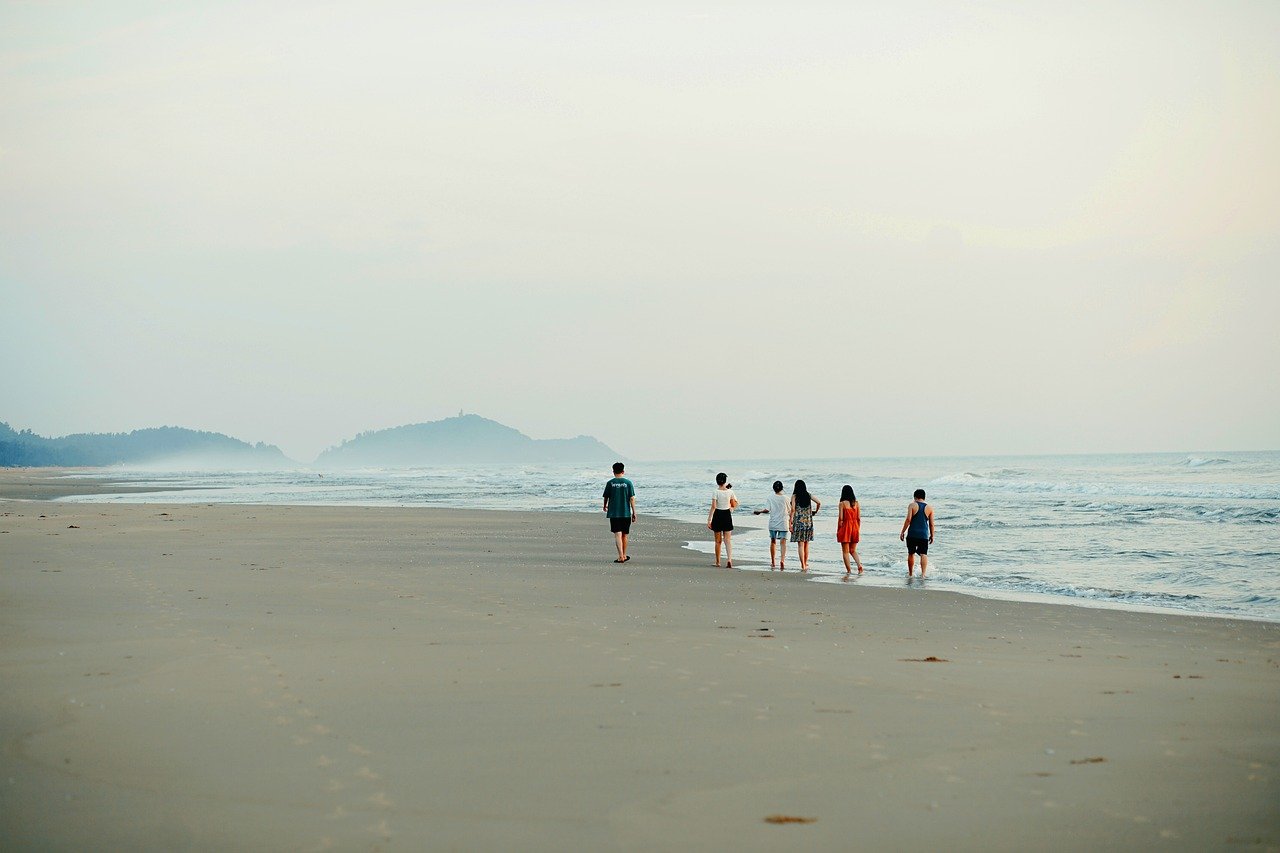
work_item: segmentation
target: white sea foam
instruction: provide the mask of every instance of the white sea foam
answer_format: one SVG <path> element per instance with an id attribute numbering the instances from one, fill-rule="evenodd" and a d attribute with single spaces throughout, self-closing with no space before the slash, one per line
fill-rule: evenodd
<path id="1" fill-rule="evenodd" d="M 1212 458 L 1190 457 L 1181 463 L 1188 467 L 1201 467 L 1208 466 L 1227 465 L 1231 464 L 1231 460 L 1224 458 Z"/>

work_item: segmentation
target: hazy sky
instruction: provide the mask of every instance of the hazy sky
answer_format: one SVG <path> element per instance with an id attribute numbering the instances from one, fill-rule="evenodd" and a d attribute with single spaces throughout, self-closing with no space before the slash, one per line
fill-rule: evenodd
<path id="1" fill-rule="evenodd" d="M 589 433 L 636 459 L 1277 448 L 1280 444 L 1280 49 L 1280 2 L 920 3 L 129 3 L 102 3 L 0 3 L 0 420 L 48 435 L 178 424 L 275 444 L 302 461 L 356 432 L 475 411 L 542 439 Z"/>

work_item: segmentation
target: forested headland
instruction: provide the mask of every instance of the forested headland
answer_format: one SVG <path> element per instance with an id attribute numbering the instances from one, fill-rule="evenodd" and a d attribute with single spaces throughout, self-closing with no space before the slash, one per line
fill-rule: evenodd
<path id="1" fill-rule="evenodd" d="M 170 426 L 134 430 L 127 433 L 84 433 L 52 438 L 41 436 L 29 430 L 16 431 L 6 423 L 0 422 L 0 467 L 95 467 L 126 464 L 142 464 L 177 463 L 199 467 L 208 466 L 277 467 L 293 464 L 276 446 L 263 443 L 250 444 L 222 434 Z"/>

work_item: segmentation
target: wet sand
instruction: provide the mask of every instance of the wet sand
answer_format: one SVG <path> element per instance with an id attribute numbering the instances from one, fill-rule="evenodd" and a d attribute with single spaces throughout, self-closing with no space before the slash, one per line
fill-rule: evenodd
<path id="1" fill-rule="evenodd" d="M 630 564 L 615 566 L 606 521 L 592 515 L 366 508 L 88 504 L 0 500 L 0 761 L 0 836 L 14 849 L 714 849 L 1280 849 L 1280 625 L 984 600 L 925 589 L 839 589 L 776 574 L 718 569 L 680 545 L 705 529 L 640 517 Z M 0 495 L 23 495 L 11 474 L 4 474 Z"/>
<path id="2" fill-rule="evenodd" d="M 89 474 L 100 473 L 105 469 L 65 468 L 0 468 L 0 499 L 15 498 L 34 500 L 50 500 L 80 495 L 153 493 L 161 491 L 186 491 L 188 487 L 166 486 L 162 488 L 117 482 Z"/>

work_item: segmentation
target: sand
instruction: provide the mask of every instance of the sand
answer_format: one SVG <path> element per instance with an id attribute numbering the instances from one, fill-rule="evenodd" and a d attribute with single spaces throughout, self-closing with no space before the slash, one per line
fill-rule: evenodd
<path id="1" fill-rule="evenodd" d="M 296 850 L 1279 849 L 1280 839 L 1280 624 L 993 601 L 925 589 L 842 588 L 761 572 L 718 569 L 679 545 L 706 529 L 640 517 L 630 564 L 615 566 L 606 522 L 601 516 L 408 509 L 0 502 L 0 835 L 7 849 Z M 0 495 L 27 495 L 11 474 L 0 476 Z M 769 823 L 771 815 L 810 821 Z"/>

